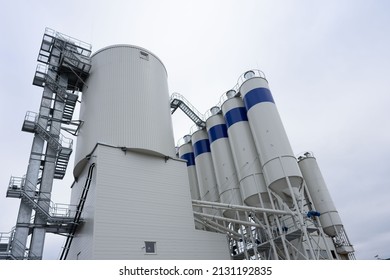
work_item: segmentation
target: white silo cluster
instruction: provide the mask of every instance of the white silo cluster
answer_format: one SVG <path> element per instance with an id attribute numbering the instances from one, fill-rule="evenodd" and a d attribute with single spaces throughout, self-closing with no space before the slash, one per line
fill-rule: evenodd
<path id="1" fill-rule="evenodd" d="M 210 109 L 204 116 L 205 124 L 197 127 L 191 138 L 187 134 L 185 144 L 179 147 L 179 156 L 186 161 L 189 155 L 182 151 L 188 148 L 191 142 L 195 151 L 189 172 L 189 179 L 193 190 L 198 185 L 200 195 L 199 200 L 211 202 L 207 204 L 195 201 L 195 205 L 221 207 L 223 217 L 217 220 L 231 223 L 229 229 L 234 229 L 243 237 L 235 241 L 232 234 L 231 250 L 233 258 L 248 258 L 277 259 L 303 258 L 346 259 L 353 258 L 353 250 L 343 229 L 343 225 L 332 201 L 315 159 L 309 152 L 297 159 L 294 155 L 264 74 L 257 70 L 250 70 L 240 77 L 237 85 L 223 96 L 218 104 Z M 240 227 L 247 222 L 258 223 L 259 227 Z M 244 212 L 245 207 L 254 207 L 256 213 Z M 287 210 L 292 215 L 280 214 L 273 211 Z M 201 159 L 202 153 L 207 153 L 207 163 Z M 318 239 L 317 246 L 312 246 L 312 239 Z M 210 213 L 209 208 L 204 208 L 203 213 Z M 210 217 L 197 212 L 197 216 Z M 219 195 L 211 195 L 216 193 L 216 188 Z"/>

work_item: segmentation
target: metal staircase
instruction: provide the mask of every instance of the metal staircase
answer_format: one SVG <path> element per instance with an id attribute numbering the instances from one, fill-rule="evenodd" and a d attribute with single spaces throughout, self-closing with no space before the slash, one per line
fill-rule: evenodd
<path id="1" fill-rule="evenodd" d="M 48 145 L 54 149 L 57 153 L 55 169 L 54 178 L 57 179 L 63 179 L 65 175 L 69 160 L 72 152 L 73 140 L 64 136 L 58 131 L 51 133 L 46 129 L 40 125 L 38 121 L 39 117 L 37 113 L 29 111 L 26 114 L 24 122 L 22 127 L 22 131 L 34 133 L 37 133 L 40 137 L 46 141 Z"/>
<path id="2" fill-rule="evenodd" d="M 60 204 L 57 204 L 51 201 L 49 196 L 46 194 L 39 193 L 39 188 L 35 187 L 32 183 L 26 180 L 26 177 L 19 177 L 11 176 L 6 195 L 7 197 L 20 198 L 25 203 L 31 206 L 35 213 L 32 219 L 33 221 L 35 216 L 39 216 L 46 222 L 45 226 L 48 232 L 59 234 L 67 234 L 74 226 L 76 221 L 79 223 L 82 221 L 79 214 L 77 221 L 76 218 L 76 206 Z M 9 259 L 13 260 L 24 259 L 40 259 L 41 257 L 33 254 L 18 240 L 15 237 L 15 227 L 9 232 L 0 232 L 0 259 Z M 19 249 L 25 252 L 22 256 L 18 255 L 18 256 L 12 255 L 13 248 Z M 34 227 L 33 222 L 29 226 L 31 232 Z"/>
<path id="3" fill-rule="evenodd" d="M 82 88 L 85 83 L 85 79 L 88 77 L 91 66 L 90 60 L 91 50 L 91 45 L 66 35 L 60 33 L 48 28 L 46 28 L 38 58 L 38 61 L 50 65 L 52 60 L 59 64 L 60 66 L 56 72 L 71 73 L 72 78 L 69 84 L 76 88 Z"/>
<path id="4" fill-rule="evenodd" d="M 55 166 L 55 170 L 54 177 L 56 179 L 63 179 L 65 175 L 66 171 L 69 161 L 70 155 L 71 157 L 72 150 L 67 148 L 62 148 L 59 152 L 57 158 Z"/>
<path id="5" fill-rule="evenodd" d="M 56 93 L 60 99 L 64 102 L 64 110 L 61 122 L 65 124 L 71 123 L 73 115 L 78 99 L 78 87 L 71 90 L 68 90 L 62 86 L 53 78 L 48 74 L 48 66 L 39 64 L 37 67 L 33 81 L 33 85 L 44 87 L 46 86 Z"/>
<path id="6" fill-rule="evenodd" d="M 10 232 L 0 232 L 0 259 L 13 260 L 34 259 L 38 259 L 40 258 L 35 255 L 30 253 L 29 251 L 30 250 L 25 248 L 23 244 L 13 237 L 15 237 L 15 228 L 16 227 L 12 228 Z M 22 256 L 14 256 L 12 253 L 13 248 L 15 248 L 19 249 L 24 252 Z"/>
<path id="7" fill-rule="evenodd" d="M 74 94 L 70 94 L 66 100 L 65 102 L 63 114 L 62 118 L 62 122 L 66 124 L 70 124 L 72 120 L 72 119 L 76 104 L 78 100 L 78 95 Z"/>
<path id="8" fill-rule="evenodd" d="M 15 228 L 9 236 L 7 245 L 3 244 L 4 239 L 0 240 L 0 258 L 17 259 L 42 259 L 44 236 L 47 232 L 68 235 L 75 227 L 75 223 L 81 222 L 81 213 L 71 212 L 71 206 L 55 204 L 51 201 L 51 190 L 54 179 L 63 179 L 65 174 L 72 151 L 73 140 L 62 135 L 61 129 L 76 135 L 82 122 L 72 120 L 75 108 L 78 102 L 79 92 L 83 89 L 91 67 L 90 57 L 91 53 L 91 46 L 83 42 L 50 29 L 46 28 L 37 59 L 41 64 L 37 67 L 32 84 L 43 88 L 42 98 L 39 113 L 27 112 L 23 123 L 22 130 L 34 134 L 33 141 L 29 163 L 25 177 L 11 177 L 7 192 L 7 197 L 21 198 L 20 209 Z M 31 233 L 34 238 L 27 239 Z M 2 253 L 3 248 L 7 253 Z M 76 205 L 72 209 L 77 210 Z"/>
<path id="9" fill-rule="evenodd" d="M 30 182 L 24 177 L 19 177 L 11 176 L 9 185 L 6 196 L 9 197 L 20 198 L 26 203 L 30 205 L 35 211 L 36 215 L 40 216 L 50 224 L 66 224 L 73 223 L 75 212 L 71 210 L 71 205 L 65 205 L 61 204 L 61 206 L 51 201 L 49 196 L 45 194 L 39 194 L 39 189 L 37 188 Z M 48 211 L 45 209 L 49 209 Z"/>
<path id="10" fill-rule="evenodd" d="M 193 106 L 191 105 L 189 101 L 184 98 L 185 97 L 178 93 L 173 93 L 171 96 L 170 100 L 171 114 L 173 114 L 179 107 L 197 126 L 202 128 L 205 127 L 205 123 L 203 115 Z"/>

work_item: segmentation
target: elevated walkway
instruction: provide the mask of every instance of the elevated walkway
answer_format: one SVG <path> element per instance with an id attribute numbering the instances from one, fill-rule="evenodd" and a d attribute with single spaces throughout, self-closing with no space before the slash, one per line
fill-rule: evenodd
<path id="1" fill-rule="evenodd" d="M 170 100 L 171 114 L 172 114 L 179 108 L 199 127 L 204 128 L 206 123 L 203 116 L 195 107 L 191 105 L 189 101 L 184 98 L 185 97 L 178 93 L 173 93 L 171 96 Z"/>

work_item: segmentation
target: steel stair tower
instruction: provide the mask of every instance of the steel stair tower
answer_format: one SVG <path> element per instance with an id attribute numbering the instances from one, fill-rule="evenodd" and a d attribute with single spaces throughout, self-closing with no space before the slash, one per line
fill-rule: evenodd
<path id="1" fill-rule="evenodd" d="M 91 46 L 83 42 L 50 29 L 46 27 L 41 45 L 38 58 L 39 63 L 32 84 L 43 88 L 43 92 L 39 112 L 27 112 L 22 127 L 22 131 L 33 133 L 33 142 L 26 175 L 22 177 L 11 177 L 7 192 L 7 197 L 20 198 L 20 206 L 16 226 L 9 234 L 9 242 L 7 246 L 8 254 L 0 254 L 0 258 L 17 259 L 42 259 L 45 235 L 48 232 L 60 234 L 69 234 L 75 223 L 80 222 L 80 214 L 72 213 L 70 206 L 61 207 L 51 202 L 52 187 L 54 179 L 63 179 L 65 174 L 72 151 L 73 140 L 61 134 L 61 129 L 76 135 L 81 122 L 72 120 L 75 107 L 78 101 L 79 93 L 85 85 L 85 81 L 88 77 L 91 66 L 90 60 Z"/>

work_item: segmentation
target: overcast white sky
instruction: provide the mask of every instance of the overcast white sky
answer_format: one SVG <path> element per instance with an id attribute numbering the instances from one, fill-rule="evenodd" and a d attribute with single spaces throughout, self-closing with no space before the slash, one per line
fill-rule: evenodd
<path id="1" fill-rule="evenodd" d="M 390 257 L 390 163 L 390 116 L 389 112 L 390 98 L 390 1 L 331 0 L 325 1 L 296 0 L 184 1 L 118 1 L 29 1 L 1 1 L 0 18 L 1 43 L 0 84 L 1 105 L 0 114 L 1 139 L 0 152 L 0 232 L 10 231 L 15 224 L 20 200 L 5 197 L 10 175 L 22 176 L 26 171 L 33 136 L 20 130 L 26 111 L 38 111 L 42 89 L 31 85 L 37 63 L 36 59 L 45 26 L 92 44 L 94 52 L 105 46 L 120 43 L 137 45 L 146 48 L 158 56 L 167 67 L 170 92 L 181 92 L 199 111 L 204 112 L 218 102 L 221 95 L 236 84 L 238 77 L 248 69 L 259 68 L 265 73 L 295 154 L 310 150 L 315 154 L 358 259 L 373 259 L 377 255 L 382 258 Z M 54 182 L 53 202 L 69 202 L 69 187 L 72 182 L 71 165 L 65 180 Z M 191 125 L 182 112 L 172 115 L 176 140 L 188 133 Z M 48 234 L 44 259 L 57 259 L 60 252 L 61 238 Z"/>

